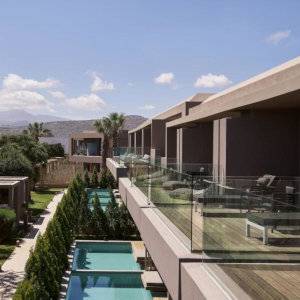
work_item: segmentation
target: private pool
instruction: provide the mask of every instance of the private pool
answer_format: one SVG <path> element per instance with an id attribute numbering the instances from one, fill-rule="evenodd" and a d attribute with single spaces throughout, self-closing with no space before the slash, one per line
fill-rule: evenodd
<path id="1" fill-rule="evenodd" d="M 75 270 L 81 269 L 90 270 L 140 270 L 140 267 L 138 263 L 136 263 L 134 257 L 132 253 L 132 247 L 130 242 L 110 242 L 88 241 L 90 242 L 82 241 L 77 241 L 74 256 L 72 269 Z"/>
<path id="2" fill-rule="evenodd" d="M 74 252 L 72 269 L 66 297 L 67 300 L 80 300 L 84 299 L 93 300 L 152 300 L 151 292 L 143 287 L 141 276 L 142 272 L 138 263 L 136 263 L 132 252 L 132 246 L 130 242 L 123 242 L 118 241 L 114 242 L 98 241 L 76 241 L 75 252 Z"/>
<path id="3" fill-rule="evenodd" d="M 108 189 L 94 189 L 88 188 L 87 191 L 88 200 L 88 204 L 90 209 L 93 209 L 93 200 L 96 194 L 98 195 L 102 209 L 105 210 L 108 204 L 111 200 L 111 191 Z"/>
<path id="4" fill-rule="evenodd" d="M 140 273 L 118 272 L 93 272 L 73 271 L 70 280 L 66 300 L 80 300 L 84 299 L 95 300 L 136 300 L 152 300 L 151 292 L 143 288 L 143 285 L 141 280 Z"/>

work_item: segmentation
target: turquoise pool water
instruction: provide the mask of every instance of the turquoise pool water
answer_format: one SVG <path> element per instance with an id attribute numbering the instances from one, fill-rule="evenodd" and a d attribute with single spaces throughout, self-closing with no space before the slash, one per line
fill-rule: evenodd
<path id="1" fill-rule="evenodd" d="M 79 300 L 83 299 L 96 300 L 151 300 L 152 298 L 151 293 L 143 288 L 140 275 L 139 273 L 128 273 L 90 272 L 79 272 L 73 271 L 71 276 L 66 299 L 69 300 Z"/>
<path id="2" fill-rule="evenodd" d="M 131 243 L 127 242 L 77 242 L 75 250 L 72 269 L 75 270 L 81 269 L 90 270 L 140 270 L 140 266 L 135 261 L 132 251 Z"/>
<path id="3" fill-rule="evenodd" d="M 87 189 L 87 193 L 89 202 L 88 204 L 90 209 L 93 209 L 93 200 L 96 194 L 98 195 L 102 209 L 105 210 L 108 204 L 111 200 L 111 193 L 109 189 Z"/>

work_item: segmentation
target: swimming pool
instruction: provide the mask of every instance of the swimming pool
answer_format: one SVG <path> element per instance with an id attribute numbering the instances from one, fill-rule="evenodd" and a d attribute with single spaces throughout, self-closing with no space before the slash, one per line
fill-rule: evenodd
<path id="1" fill-rule="evenodd" d="M 151 292 L 143 288 L 140 273 L 118 272 L 93 272 L 73 271 L 70 280 L 66 300 L 79 300 L 83 299 L 96 300 L 129 300 L 152 300 Z"/>
<path id="2" fill-rule="evenodd" d="M 85 299 L 92 300 L 128 300 L 151 300 L 152 296 L 150 292 L 143 287 L 141 276 L 142 272 L 138 263 L 136 263 L 133 255 L 131 242 L 126 242 L 118 241 L 114 242 L 98 241 L 78 241 L 77 239 L 73 260 L 72 269 L 66 299 L 69 300 L 81 300 Z"/>
<path id="3" fill-rule="evenodd" d="M 136 263 L 134 257 L 132 253 L 132 247 L 130 242 L 109 242 L 77 241 L 74 256 L 72 268 L 74 270 L 82 269 L 89 270 L 140 270 L 140 265 Z"/>
<path id="4" fill-rule="evenodd" d="M 108 189 L 94 189 L 88 188 L 87 191 L 88 201 L 88 205 L 91 210 L 93 209 L 93 200 L 96 194 L 98 195 L 102 209 L 105 210 L 108 204 L 111 200 L 111 191 Z"/>

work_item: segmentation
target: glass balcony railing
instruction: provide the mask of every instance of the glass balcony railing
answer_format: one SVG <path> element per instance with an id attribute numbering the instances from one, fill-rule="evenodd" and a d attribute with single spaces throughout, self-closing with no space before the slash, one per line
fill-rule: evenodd
<path id="1" fill-rule="evenodd" d="M 211 257 L 217 258 L 222 260 L 263 261 L 274 261 L 278 262 L 298 261 L 300 258 L 300 206 L 297 205 L 299 196 L 295 189 L 289 186 L 279 187 L 277 182 L 276 187 L 270 189 L 264 184 L 258 182 L 252 181 L 242 189 L 231 186 L 232 181 L 226 181 L 226 184 L 222 184 L 213 182 L 207 182 L 208 186 L 205 190 L 204 196 L 196 200 L 197 209 L 202 219 L 202 251 Z"/>
<path id="2" fill-rule="evenodd" d="M 236 261 L 287 262 L 298 262 L 300 258 L 300 178 L 279 178 L 269 175 L 261 176 L 264 178 L 246 177 L 214 177 L 214 165 L 205 164 L 209 172 L 178 172 L 177 169 L 164 168 L 160 165 L 152 164 L 148 161 L 143 161 L 142 156 L 133 159 L 129 154 L 130 159 L 123 159 L 124 164 L 128 167 L 128 175 L 132 183 L 144 193 L 156 211 L 175 234 L 189 247 L 192 252 L 202 253 L 204 260 Z"/>

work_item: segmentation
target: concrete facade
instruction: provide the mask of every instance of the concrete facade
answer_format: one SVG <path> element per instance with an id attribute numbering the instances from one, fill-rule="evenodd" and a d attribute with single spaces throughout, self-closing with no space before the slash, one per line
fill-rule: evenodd
<path id="1" fill-rule="evenodd" d="M 265 174 L 292 178 L 300 176 L 300 100 L 300 57 L 286 63 L 245 81 L 222 92 L 209 96 L 198 104 L 184 102 L 154 117 L 130 132 L 131 139 L 130 143 L 137 146 L 136 139 L 138 132 L 147 128 L 151 127 L 151 151 L 163 147 L 161 163 L 165 168 L 172 162 L 179 165 L 181 171 L 184 164 L 191 164 L 206 163 L 217 167 L 216 175 L 223 180 L 231 176 L 245 177 L 249 176 L 257 178 Z M 246 293 L 213 263 L 209 263 L 210 267 L 208 272 L 204 259 L 189 251 L 171 228 L 170 221 L 166 220 L 144 194 L 127 179 L 121 178 L 119 182 L 121 196 L 136 224 L 148 250 L 169 292 L 172 299 L 251 299 Z M 222 226 L 221 221 L 216 221 L 216 226 Z M 210 215 L 211 220 L 215 221 L 214 217 Z M 229 224 L 223 223 L 224 228 Z M 240 241 L 245 241 L 245 236 Z M 238 243 L 238 238 L 234 242 Z M 145 144 L 145 135 L 143 140 Z"/>
<path id="2" fill-rule="evenodd" d="M 179 119 L 171 121 L 166 124 L 168 133 L 177 130 L 194 127 L 194 135 L 184 137 L 184 133 L 177 135 L 177 161 L 181 164 L 185 163 L 185 158 L 192 163 L 198 163 L 200 157 L 218 167 L 220 176 L 260 176 L 267 173 L 282 176 L 299 176 L 299 147 L 298 142 L 299 132 L 300 92 L 300 58 L 295 59 L 222 92 L 211 96 L 200 105 L 193 108 L 191 113 Z M 195 129 L 202 124 L 211 124 L 209 136 L 199 129 Z M 202 142 L 209 147 L 206 154 L 197 146 Z M 166 144 L 175 144 L 171 134 L 167 138 Z M 199 143 L 194 141 L 197 134 Z M 212 144 L 207 141 L 211 141 L 211 131 L 212 133 Z M 189 145 L 185 149 L 185 142 Z"/>
<path id="3" fill-rule="evenodd" d="M 23 219 L 26 207 L 30 200 L 30 196 L 29 177 L 4 176 L 0 176 L 0 207 L 8 207 L 14 210 L 16 214 L 16 221 L 18 224 L 20 220 Z"/>
<path id="4" fill-rule="evenodd" d="M 199 93 L 189 98 L 175 106 L 170 108 L 166 111 L 153 117 L 154 118 L 149 119 L 133 130 L 129 131 L 128 135 L 129 147 L 134 148 L 141 148 L 143 153 L 140 154 L 151 154 L 151 161 L 157 161 L 157 158 L 161 158 L 167 160 L 167 149 L 166 138 L 167 134 L 166 129 L 166 123 L 180 118 L 186 116 L 190 113 L 206 99 L 213 94 L 207 94 Z M 150 132 L 150 136 L 149 138 L 148 132 Z M 148 151 L 148 147 L 152 148 Z M 143 136 L 145 138 L 139 138 Z M 144 149 L 147 149 L 145 153 Z"/>
<path id="5" fill-rule="evenodd" d="M 226 291 L 213 280 L 204 274 L 200 275 L 200 279 L 203 283 L 201 292 L 196 289 L 190 290 L 192 286 L 199 284 L 195 283 L 194 272 L 185 273 L 183 269 L 186 264 L 198 266 L 202 259 L 200 255 L 192 254 L 189 250 L 168 226 L 165 217 L 159 213 L 153 204 L 148 202 L 147 198 L 137 187 L 133 185 L 128 178 L 119 178 L 119 191 L 122 199 L 139 230 L 143 241 L 163 281 L 167 288 L 170 295 L 173 300 L 184 299 L 182 300 L 199 299 L 213 299 L 215 298 L 205 297 L 202 295 L 218 295 L 222 299 L 228 299 L 226 295 Z"/>

